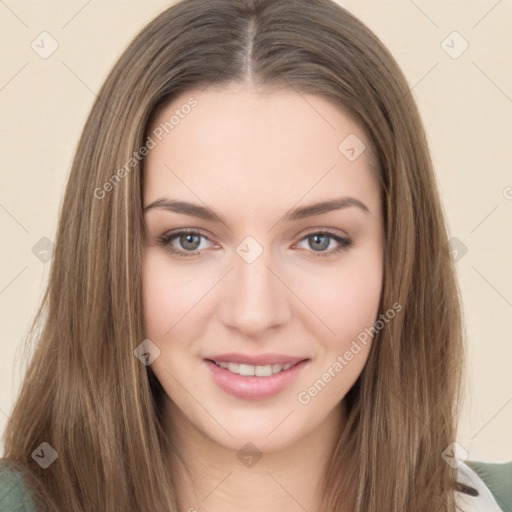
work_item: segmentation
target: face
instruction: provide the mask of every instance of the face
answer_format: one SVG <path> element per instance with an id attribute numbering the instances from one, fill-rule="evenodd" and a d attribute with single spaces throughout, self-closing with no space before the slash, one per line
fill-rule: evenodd
<path id="1" fill-rule="evenodd" d="M 166 392 L 171 420 L 221 445 L 236 450 L 250 441 L 263 452 L 277 450 L 298 441 L 334 419 L 346 394 L 364 368 L 372 338 L 361 334 L 376 323 L 382 286 L 384 232 L 379 183 L 371 168 L 370 144 L 362 129 L 340 109 L 317 95 L 300 95 L 291 89 L 264 95 L 248 85 L 233 85 L 228 88 L 191 91 L 176 98 L 156 119 L 150 135 L 155 145 L 145 159 L 143 200 L 146 229 L 143 283 L 145 333 L 158 355 L 150 365 Z M 173 125 L 162 126 L 174 115 Z"/>

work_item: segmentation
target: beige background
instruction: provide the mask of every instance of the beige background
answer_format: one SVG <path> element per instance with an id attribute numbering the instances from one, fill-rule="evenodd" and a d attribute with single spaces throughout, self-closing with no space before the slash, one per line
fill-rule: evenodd
<path id="1" fill-rule="evenodd" d="M 451 234 L 468 253 L 459 252 L 457 268 L 463 294 L 468 338 L 470 387 L 458 439 L 472 460 L 499 461 L 512 460 L 512 280 L 510 271 L 512 260 L 512 167 L 509 156 L 512 137 L 511 0 L 448 1 L 416 0 L 347 0 L 340 3 L 361 19 L 382 39 L 402 66 L 420 108 L 427 130 Z M 87 114 L 99 88 L 115 60 L 141 27 L 170 4 L 166 1 L 62 0 L 46 1 L 0 0 L 1 65 L 0 76 L 1 140 L 0 217 L 2 232 L 0 279 L 0 308 L 2 313 L 0 399 L 0 433 L 3 429 L 21 381 L 24 364 L 21 344 L 41 298 L 49 267 L 32 253 L 32 247 L 43 237 L 54 239 L 57 216 L 72 155 Z M 59 43 L 56 51 L 44 60 L 30 45 L 45 30 Z M 459 55 L 467 41 L 467 50 Z"/>

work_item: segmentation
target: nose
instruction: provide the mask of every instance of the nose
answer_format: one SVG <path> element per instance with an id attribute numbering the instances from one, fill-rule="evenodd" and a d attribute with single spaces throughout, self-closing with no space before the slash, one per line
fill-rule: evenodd
<path id="1" fill-rule="evenodd" d="M 290 310 L 288 302 L 291 293 L 274 267 L 277 267 L 268 255 L 270 251 L 264 251 L 255 261 L 249 262 L 234 253 L 233 269 L 226 278 L 223 300 L 220 310 L 223 323 L 231 329 L 236 329 L 243 335 L 250 337 L 264 336 L 265 331 L 285 324 L 290 316 Z"/>

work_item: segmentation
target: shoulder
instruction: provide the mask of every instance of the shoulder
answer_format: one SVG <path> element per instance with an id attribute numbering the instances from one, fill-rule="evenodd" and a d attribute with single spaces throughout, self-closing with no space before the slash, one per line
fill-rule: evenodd
<path id="1" fill-rule="evenodd" d="M 505 463 L 487 463 L 476 461 L 467 461 L 460 464 L 457 471 L 457 481 L 463 486 L 455 492 L 457 504 L 467 512 L 512 512 L 512 461 Z M 28 488 L 20 471 L 14 468 L 8 461 L 0 459 L 0 512 L 35 512 L 35 508 Z"/>
<path id="2" fill-rule="evenodd" d="M 15 469 L 8 461 L 0 459 L 0 512 L 35 512 L 35 510 L 29 490 L 20 471 Z"/>
<path id="3" fill-rule="evenodd" d="M 463 487 L 456 492 L 456 499 L 459 506 L 464 510 L 468 512 L 508 512 L 512 511 L 512 461 L 505 463 L 488 463 L 476 461 L 467 461 L 461 463 L 457 471 L 457 480 Z"/>

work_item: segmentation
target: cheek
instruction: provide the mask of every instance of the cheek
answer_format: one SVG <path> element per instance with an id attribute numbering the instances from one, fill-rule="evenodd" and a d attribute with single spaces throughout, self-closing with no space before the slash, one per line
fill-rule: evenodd
<path id="1" fill-rule="evenodd" d="M 180 386 L 174 378 L 184 382 L 183 376 L 194 375 L 194 362 L 199 349 L 190 341 L 200 337 L 201 322 L 198 318 L 200 307 L 195 307 L 207 290 L 205 283 L 180 269 L 177 265 L 170 265 L 166 254 L 148 249 L 143 263 L 142 286 L 144 326 L 144 335 L 152 341 L 160 350 L 160 355 L 152 363 L 152 370 L 166 391 L 167 395 L 180 402 Z M 193 388 L 193 383 L 187 379 L 187 387 Z"/>
<path id="2" fill-rule="evenodd" d="M 143 312 L 145 325 L 145 335 L 151 339 L 158 338 L 164 334 L 173 324 L 173 309 L 171 304 L 171 290 L 167 285 L 169 272 L 158 258 L 151 251 L 147 251 L 144 259 L 142 279 Z M 175 282 L 172 291 L 175 294 Z"/>
<path id="3" fill-rule="evenodd" d="M 181 326 L 187 324 L 190 329 L 192 315 L 196 314 L 201 308 L 194 308 L 211 286 L 208 282 L 197 278 L 197 274 L 183 271 L 178 265 L 170 265 L 166 256 L 150 249 L 145 256 L 143 266 L 142 288 L 143 302 L 143 312 L 145 324 L 145 333 L 149 338 L 153 337 L 157 340 L 170 336 L 169 330 L 173 328 L 173 337 L 180 330 Z"/>
<path id="4" fill-rule="evenodd" d="M 309 404 L 321 391 L 321 398 L 314 401 L 316 407 L 326 411 L 332 408 L 342 399 L 354 384 L 364 368 L 372 345 L 372 330 L 378 318 L 382 286 L 381 266 L 377 265 L 358 269 L 354 265 L 330 274 L 330 279 L 316 280 L 315 293 L 308 296 L 312 301 L 307 303 L 322 321 L 315 317 L 310 325 L 310 329 L 314 330 L 317 343 L 316 350 L 317 361 L 312 368 L 312 377 L 308 375 L 307 384 L 297 398 L 301 404 Z"/>
<path id="5" fill-rule="evenodd" d="M 382 291 L 382 267 L 377 256 L 365 264 L 340 266 L 336 271 L 329 271 L 302 282 L 302 296 L 307 297 L 307 304 L 316 316 L 316 333 L 324 332 L 319 338 L 323 340 L 326 347 L 342 349 L 368 327 L 373 326 L 378 317 L 380 300 Z"/>

